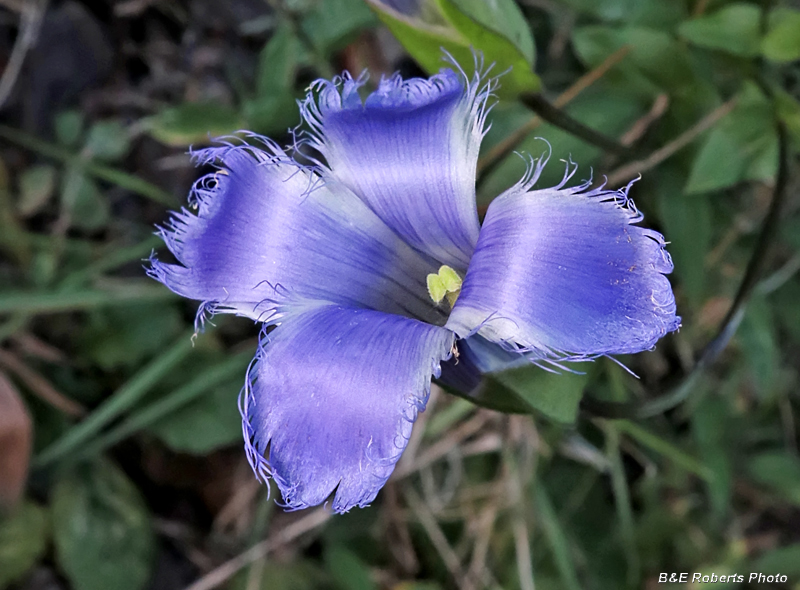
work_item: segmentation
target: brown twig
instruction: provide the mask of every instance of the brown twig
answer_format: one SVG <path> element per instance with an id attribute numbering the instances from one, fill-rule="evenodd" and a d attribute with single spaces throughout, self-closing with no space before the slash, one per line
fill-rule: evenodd
<path id="1" fill-rule="evenodd" d="M 736 98 L 728 101 L 704 117 L 692 127 L 662 147 L 651 153 L 647 158 L 627 163 L 608 174 L 605 184 L 609 187 L 616 187 L 626 183 L 640 174 L 655 167 L 692 142 L 733 110 L 736 105 Z"/>
<path id="2" fill-rule="evenodd" d="M 462 587 L 467 575 L 462 571 L 460 559 L 451 546 L 433 514 L 411 486 L 405 486 L 404 495 L 408 505 L 426 532 L 428 536 L 454 580 Z"/>
<path id="3" fill-rule="evenodd" d="M 643 136 L 652 124 L 663 116 L 669 105 L 669 98 L 667 94 L 659 94 L 654 101 L 650 110 L 646 114 L 636 121 L 632 127 L 624 134 L 620 137 L 620 144 L 627 146 L 631 146 Z"/>
<path id="4" fill-rule="evenodd" d="M 244 567 L 263 558 L 273 551 L 293 541 L 304 534 L 315 529 L 327 521 L 331 516 L 331 512 L 321 507 L 298 519 L 269 538 L 256 544 L 246 551 L 222 564 L 209 572 L 184 590 L 211 590 L 223 584 Z"/>
<path id="5" fill-rule="evenodd" d="M 15 505 L 20 499 L 25 488 L 32 442 L 32 424 L 31 419 L 18 393 L 11 383 L 0 370 L 0 447 L 2 451 L 0 455 L 0 509 L 5 510 Z"/>
<path id="6" fill-rule="evenodd" d="M 487 415 L 480 411 L 476 416 L 460 425 L 449 433 L 447 437 L 428 447 L 425 451 L 421 453 L 413 463 L 407 463 L 399 465 L 392 477 L 399 478 L 403 478 L 431 464 L 440 458 L 447 455 L 452 449 L 477 432 L 483 427 L 487 420 Z"/>
<path id="7" fill-rule="evenodd" d="M 32 393 L 59 410 L 72 417 L 82 417 L 87 413 L 83 406 L 60 393 L 51 383 L 32 369 L 13 353 L 0 349 L 0 366 L 12 373 L 29 388 Z"/>
<path id="8" fill-rule="evenodd" d="M 582 76 L 566 90 L 554 100 L 553 105 L 558 108 L 563 108 L 590 86 L 599 80 L 612 68 L 624 59 L 631 50 L 631 46 L 624 46 L 610 55 L 597 67 Z M 513 152 L 516 146 L 530 133 L 542 124 L 542 119 L 538 116 L 534 116 L 516 131 L 495 146 L 484 156 L 478 162 L 478 171 L 484 176 L 509 154 Z"/>
<path id="9" fill-rule="evenodd" d="M 27 53 L 36 43 L 43 18 L 47 5 L 47 0 L 29 0 L 22 5 L 20 29 L 10 57 L 0 80 L 0 110 L 9 97 L 21 71 Z"/>

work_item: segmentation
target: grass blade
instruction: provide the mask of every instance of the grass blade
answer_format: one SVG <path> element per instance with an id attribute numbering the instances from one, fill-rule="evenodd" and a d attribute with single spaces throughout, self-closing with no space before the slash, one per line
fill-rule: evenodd
<path id="1" fill-rule="evenodd" d="M 176 298 L 174 294 L 160 285 L 144 285 L 138 281 L 131 281 L 123 289 L 117 286 L 113 289 L 87 289 L 71 292 L 39 292 L 21 291 L 0 293 L 0 313 L 31 314 L 43 314 L 76 311 L 106 306 L 122 305 L 132 303 L 166 300 Z"/>
<path id="2" fill-rule="evenodd" d="M 74 451 L 81 445 L 85 444 L 106 425 L 138 402 L 162 378 L 187 356 L 193 347 L 192 333 L 183 333 L 167 352 L 153 360 L 132 377 L 129 381 L 113 394 L 84 420 L 71 428 L 66 434 L 46 448 L 34 459 L 33 467 L 42 467 L 52 463 Z"/>
<path id="3" fill-rule="evenodd" d="M 707 481 L 713 480 L 713 472 L 705 465 L 698 460 L 685 453 L 670 443 L 635 423 L 625 420 L 619 420 L 614 422 L 617 429 L 635 439 L 643 445 L 664 456 L 677 465 Z"/>
<path id="4" fill-rule="evenodd" d="M 85 161 L 77 154 L 60 146 L 53 144 L 8 126 L 0 125 L 0 137 L 45 156 L 79 168 L 92 176 L 106 181 L 168 207 L 175 207 L 177 203 L 175 198 L 171 194 L 156 186 L 136 176 L 108 166 L 91 161 Z"/>
<path id="5" fill-rule="evenodd" d="M 567 590 L 582 590 L 579 582 L 577 572 L 570 553 L 568 540 L 559 522 L 553 505 L 541 482 L 535 486 L 534 494 L 537 511 L 546 541 L 552 553 L 555 563 L 563 582 L 564 586 Z"/>
<path id="6" fill-rule="evenodd" d="M 155 402 L 137 411 L 124 421 L 90 443 L 83 449 L 78 452 L 77 458 L 86 458 L 101 452 L 139 431 L 164 418 L 207 392 L 216 385 L 238 377 L 244 383 L 244 372 L 253 355 L 249 352 L 239 354 L 201 373 L 190 382 Z"/>

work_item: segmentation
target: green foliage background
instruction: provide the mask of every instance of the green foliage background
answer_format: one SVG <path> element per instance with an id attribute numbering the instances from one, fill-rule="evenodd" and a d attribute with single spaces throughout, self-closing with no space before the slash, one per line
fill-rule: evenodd
<path id="1" fill-rule="evenodd" d="M 687 586 L 658 583 L 660 573 L 743 574 L 744 579 L 714 587 L 800 588 L 800 461 L 797 424 L 800 333 L 800 231 L 797 152 L 800 140 L 800 7 L 788 1 L 658 0 L 420 0 L 405 14 L 378 0 L 269 0 L 257 15 L 208 24 L 186 3 L 146 8 L 130 17 L 110 9 L 95 17 L 110 30 L 129 31 L 119 45 L 140 43 L 125 19 L 179 32 L 166 39 L 181 53 L 192 42 L 224 56 L 207 70 L 172 62 L 180 90 L 155 90 L 140 80 L 127 83 L 146 106 L 92 108 L 79 98 L 46 114 L 38 133 L 23 128 L 12 103 L 0 130 L 0 364 L 32 419 L 33 442 L 25 496 L 0 515 L 0 589 L 60 588 L 118 590 L 192 587 L 243 589 L 435 590 L 448 588 L 607 589 Z M 684 326 L 649 352 L 619 359 L 638 379 L 607 358 L 558 376 L 532 367 L 490 376 L 468 400 L 437 391 L 397 472 L 371 508 L 329 518 L 324 510 L 285 515 L 254 481 L 244 459 L 236 400 L 258 331 L 246 320 L 221 317 L 193 340 L 194 307 L 143 276 L 140 261 L 163 246 L 151 229 L 182 201 L 194 177 L 185 148 L 244 128 L 288 140 L 286 130 L 299 124 L 296 101 L 313 78 L 371 67 L 373 81 L 398 66 L 406 73 L 439 70 L 444 47 L 470 72 L 475 47 L 503 76 L 481 155 L 478 200 L 481 210 L 525 171 L 514 150 L 539 155 L 549 142 L 553 156 L 540 185 L 555 185 L 564 173 L 558 159 L 579 162 L 581 177 L 606 175 L 618 186 L 641 174 L 631 193 L 649 226 L 664 232 L 676 265 L 672 280 Z M 531 95 L 557 105 L 556 117 L 531 112 Z M 591 136 L 566 126 L 576 121 L 620 148 L 603 150 Z M 750 572 L 786 575 L 784 582 L 749 584 Z M 703 355 L 709 342 L 725 344 L 718 355 Z"/>

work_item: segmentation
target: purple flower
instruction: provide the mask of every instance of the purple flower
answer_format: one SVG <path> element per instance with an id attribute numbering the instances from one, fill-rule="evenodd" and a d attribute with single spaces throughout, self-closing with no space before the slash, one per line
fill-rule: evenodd
<path id="1" fill-rule="evenodd" d="M 358 93 L 365 77 L 315 81 L 300 109 L 310 131 L 306 142 L 322 156 L 315 167 L 302 167 L 272 141 L 250 135 L 253 144 L 226 145 L 194 152 L 197 163 L 218 165 L 217 171 L 198 180 L 189 198 L 192 210 L 175 213 L 160 233 L 180 265 L 152 260 L 149 274 L 180 295 L 202 302 L 198 316 L 201 323 L 206 313 L 231 312 L 265 324 L 259 349 L 241 398 L 246 452 L 258 478 L 274 478 L 289 509 L 321 504 L 334 492 L 333 509 L 340 512 L 370 504 L 386 481 L 407 444 L 415 418 L 426 406 L 432 376 L 467 391 L 483 373 L 523 363 L 552 363 L 646 350 L 680 324 L 667 274 L 673 269 L 661 235 L 637 225 L 641 218 L 626 192 L 565 186 L 575 170 L 571 163 L 561 185 L 533 190 L 546 159 L 533 160 L 524 178 L 493 201 L 481 226 L 475 204 L 476 163 L 494 81 L 445 69 L 429 79 L 385 78 L 363 103 Z"/>

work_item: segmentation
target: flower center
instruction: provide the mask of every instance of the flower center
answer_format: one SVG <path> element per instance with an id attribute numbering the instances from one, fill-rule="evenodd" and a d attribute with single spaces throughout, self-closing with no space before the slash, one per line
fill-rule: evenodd
<path id="1" fill-rule="evenodd" d="M 437 305 L 445 298 L 446 298 L 452 310 L 460 293 L 463 280 L 452 268 L 446 265 L 442 265 L 437 273 L 432 273 L 427 275 L 427 286 L 430 297 Z"/>

